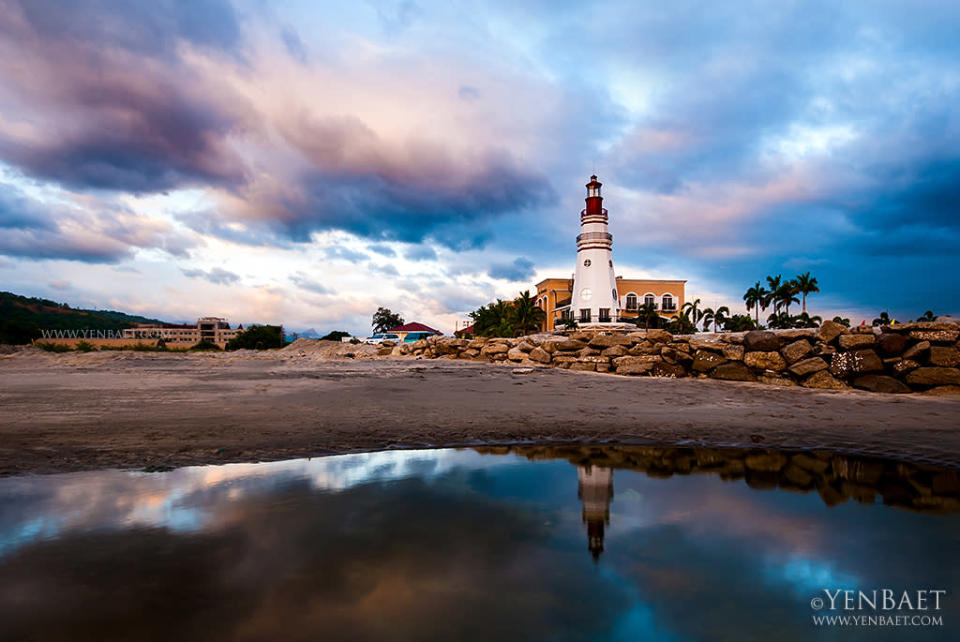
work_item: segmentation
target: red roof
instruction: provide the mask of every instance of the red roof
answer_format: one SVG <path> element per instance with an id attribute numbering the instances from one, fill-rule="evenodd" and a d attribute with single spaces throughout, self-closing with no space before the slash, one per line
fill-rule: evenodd
<path id="1" fill-rule="evenodd" d="M 413 322 L 389 329 L 388 332 L 431 332 L 437 334 L 441 334 L 440 332 L 423 324 L 417 322 Z"/>

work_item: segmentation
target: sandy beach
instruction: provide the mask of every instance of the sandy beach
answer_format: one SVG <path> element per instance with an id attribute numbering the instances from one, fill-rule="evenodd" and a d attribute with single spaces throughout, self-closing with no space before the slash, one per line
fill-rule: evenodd
<path id="1" fill-rule="evenodd" d="M 373 359 L 363 347 L 354 358 L 344 357 L 345 347 L 313 359 L 277 352 L 258 354 L 185 354 L 96 352 L 58 355 L 31 350 L 0 358 L 0 474 L 44 473 L 113 467 L 136 468 L 282 459 L 372 449 L 523 443 L 605 442 L 826 449 L 960 466 L 960 398 L 921 395 L 886 395 L 855 391 L 823 391 L 696 379 L 636 378 L 544 368 L 518 374 L 514 366 L 446 360 Z"/>

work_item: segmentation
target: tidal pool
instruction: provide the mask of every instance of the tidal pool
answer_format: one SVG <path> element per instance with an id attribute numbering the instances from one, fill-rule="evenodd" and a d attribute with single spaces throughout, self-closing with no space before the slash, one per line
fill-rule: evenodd
<path id="1" fill-rule="evenodd" d="M 161 473 L 110 471 L 0 479 L 0 640 L 691 640 L 960 640 L 960 596 L 954 593 L 960 573 L 960 480 L 955 470 L 825 453 L 783 453 L 763 450 L 580 446 L 391 451 L 269 463 L 192 467 Z M 816 624 L 812 618 L 826 614 L 875 618 L 871 625 Z M 900 610 L 884 609 L 883 589 L 892 591 Z M 854 595 L 852 610 L 845 607 L 845 596 Z M 892 618 L 918 618 L 896 626 Z"/>

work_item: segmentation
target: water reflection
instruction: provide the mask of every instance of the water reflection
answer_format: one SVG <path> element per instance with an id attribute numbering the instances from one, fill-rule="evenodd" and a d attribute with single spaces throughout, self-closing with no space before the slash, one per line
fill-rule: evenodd
<path id="1" fill-rule="evenodd" d="M 951 597 L 959 570 L 960 527 L 954 471 L 897 462 L 855 459 L 822 453 L 776 453 L 771 451 L 578 447 L 387 452 L 265 464 L 186 468 L 159 474 L 114 471 L 0 480 L 0 639 L 89 640 L 439 639 L 610 640 L 857 639 L 858 632 L 812 628 L 809 597 L 824 588 L 919 587 L 946 588 L 944 627 L 938 631 L 869 630 L 866 639 L 956 639 L 960 603 Z M 876 499 L 911 510 L 891 510 Z"/>

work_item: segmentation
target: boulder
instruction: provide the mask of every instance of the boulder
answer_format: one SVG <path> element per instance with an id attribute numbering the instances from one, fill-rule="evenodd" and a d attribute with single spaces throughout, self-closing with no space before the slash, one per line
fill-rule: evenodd
<path id="1" fill-rule="evenodd" d="M 552 354 L 557 351 L 556 345 L 558 342 L 554 340 L 549 340 L 543 342 L 540 347 L 549 354 Z"/>
<path id="2" fill-rule="evenodd" d="M 567 366 L 571 363 L 577 362 L 579 358 L 572 356 L 555 355 L 552 356 L 552 363 L 563 366 Z"/>
<path id="3" fill-rule="evenodd" d="M 666 343 L 673 340 L 673 336 L 669 332 L 662 330 L 651 330 L 646 333 L 646 339 L 651 342 L 656 343 Z"/>
<path id="4" fill-rule="evenodd" d="M 603 350 L 601 354 L 608 357 L 614 357 L 623 356 L 627 354 L 627 349 L 622 345 L 614 345 Z"/>
<path id="5" fill-rule="evenodd" d="M 934 366 L 951 367 L 955 367 L 960 366 L 960 350 L 952 346 L 947 347 L 943 346 L 930 346 L 929 363 Z"/>
<path id="6" fill-rule="evenodd" d="M 529 358 L 534 361 L 540 363 L 550 363 L 551 357 L 549 353 L 545 350 L 539 347 L 537 347 L 529 352 Z"/>
<path id="7" fill-rule="evenodd" d="M 684 354 L 673 348 L 665 344 L 660 351 L 660 355 L 665 362 L 672 364 L 678 363 L 678 359 L 680 354 Z"/>
<path id="8" fill-rule="evenodd" d="M 787 364 L 778 351 L 751 351 L 744 354 L 744 363 L 750 367 L 762 370 L 767 370 L 780 371 L 786 368 Z"/>
<path id="9" fill-rule="evenodd" d="M 798 466 L 806 470 L 811 471 L 819 475 L 823 473 L 829 466 L 828 462 L 818 458 L 810 456 L 804 453 L 798 453 L 791 458 L 791 464 Z"/>
<path id="10" fill-rule="evenodd" d="M 941 386 L 936 386 L 925 391 L 923 394 L 932 395 L 960 395 L 960 385 L 943 385 Z"/>
<path id="11" fill-rule="evenodd" d="M 903 354 L 903 359 L 920 361 L 930 349 L 932 345 L 927 341 L 922 341 L 907 349 Z"/>
<path id="12" fill-rule="evenodd" d="M 596 372 L 609 372 L 612 368 L 611 364 L 608 362 L 604 363 L 596 363 Z"/>
<path id="13" fill-rule="evenodd" d="M 599 334 L 592 337 L 589 342 L 589 346 L 596 348 L 605 348 L 615 346 L 630 346 L 634 343 L 632 339 L 624 335 L 601 335 Z"/>
<path id="14" fill-rule="evenodd" d="M 945 318 L 940 318 L 936 321 L 921 321 L 906 323 L 902 323 L 889 326 L 888 331 L 900 332 L 921 331 L 939 331 L 943 330 L 950 331 L 956 331 L 960 329 L 955 322 L 948 320 Z"/>
<path id="15" fill-rule="evenodd" d="M 797 386 L 796 382 L 786 376 L 769 374 L 762 374 L 758 376 L 758 381 L 763 384 L 787 387 Z"/>
<path id="16" fill-rule="evenodd" d="M 392 355 L 394 348 L 389 346 L 383 346 L 381 343 L 381 347 L 378 348 L 377 353 L 378 356 L 388 356 Z"/>
<path id="17" fill-rule="evenodd" d="M 613 365 L 618 368 L 624 365 L 649 364 L 660 362 L 662 358 L 658 355 L 643 355 L 641 356 L 627 356 L 617 357 L 612 360 Z"/>
<path id="18" fill-rule="evenodd" d="M 616 374 L 621 375 L 640 375 L 648 373 L 653 369 L 656 364 L 649 362 L 644 363 L 626 363 L 615 367 Z"/>
<path id="19" fill-rule="evenodd" d="M 713 369 L 709 374 L 710 377 L 715 379 L 737 381 L 757 381 L 756 375 L 743 363 L 736 361 L 728 361 Z"/>
<path id="20" fill-rule="evenodd" d="M 723 356 L 730 360 L 742 361 L 744 357 L 745 351 L 744 346 L 741 344 L 725 343 L 723 349 Z"/>
<path id="21" fill-rule="evenodd" d="M 781 331 L 777 333 L 781 343 L 787 343 L 794 342 L 801 339 L 807 339 L 810 341 L 815 341 L 818 337 L 818 332 L 816 328 L 799 328 L 795 329 L 790 329 Z"/>
<path id="22" fill-rule="evenodd" d="M 902 376 L 911 371 L 919 367 L 919 363 L 915 361 L 907 359 L 900 359 L 890 367 L 891 371 L 898 376 Z"/>
<path id="23" fill-rule="evenodd" d="M 853 387 L 873 392 L 903 394 L 912 392 L 909 387 L 897 379 L 891 376 L 874 374 L 867 374 L 856 378 L 853 382 Z"/>
<path id="24" fill-rule="evenodd" d="M 688 341 L 673 341 L 663 345 L 672 348 L 678 351 L 683 352 L 690 354 L 692 353 L 692 349 Z"/>
<path id="25" fill-rule="evenodd" d="M 699 350 L 695 353 L 692 365 L 692 369 L 699 372 L 706 372 L 727 361 L 725 357 L 715 352 L 702 350 Z"/>
<path id="26" fill-rule="evenodd" d="M 935 343 L 955 343 L 960 335 L 956 328 L 952 330 L 913 330 L 909 332 L 909 337 L 916 340 L 927 341 Z"/>
<path id="27" fill-rule="evenodd" d="M 821 326 L 818 332 L 818 336 L 821 341 L 828 344 L 838 337 L 849 332 L 848 328 L 842 325 L 832 321 L 824 321 Z"/>
<path id="28" fill-rule="evenodd" d="M 610 363 L 610 359 L 601 355 L 585 355 L 587 356 L 582 356 L 577 360 L 582 363 L 593 363 L 597 364 L 602 363 Z"/>
<path id="29" fill-rule="evenodd" d="M 556 342 L 555 346 L 557 350 L 568 351 L 578 351 L 588 346 L 586 343 L 577 339 L 567 339 L 562 341 Z"/>
<path id="30" fill-rule="evenodd" d="M 775 332 L 755 330 L 747 332 L 744 336 L 743 346 L 746 352 L 762 352 L 775 351 L 779 349 L 779 340 Z"/>
<path id="31" fill-rule="evenodd" d="M 672 364 L 664 362 L 660 362 L 654 364 L 650 375 L 661 377 L 681 378 L 687 376 L 687 370 L 678 364 Z"/>
<path id="32" fill-rule="evenodd" d="M 506 354 L 510 348 L 506 344 L 500 343 L 490 343 L 483 347 L 480 352 L 481 355 L 491 357 L 498 354 Z"/>
<path id="33" fill-rule="evenodd" d="M 809 341 L 805 339 L 799 339 L 785 346 L 780 350 L 787 363 L 792 364 L 807 356 L 812 352 L 813 348 Z"/>
<path id="34" fill-rule="evenodd" d="M 903 353 L 907 345 L 907 340 L 903 335 L 891 332 L 885 332 L 878 338 L 879 348 L 882 353 L 888 355 L 898 355 Z"/>
<path id="35" fill-rule="evenodd" d="M 808 388 L 820 389 L 841 390 L 847 389 L 846 385 L 832 376 L 829 372 L 822 370 L 811 375 L 804 380 L 801 385 Z"/>
<path id="36" fill-rule="evenodd" d="M 753 470 L 769 472 L 773 472 L 781 470 L 786 464 L 788 460 L 787 456 L 777 451 L 766 452 L 747 455 L 744 462 L 747 468 Z"/>
<path id="37" fill-rule="evenodd" d="M 646 340 L 642 340 L 628 350 L 628 354 L 636 356 L 637 355 L 641 355 L 652 354 L 656 349 L 655 344 Z"/>
<path id="38" fill-rule="evenodd" d="M 710 341 L 698 339 L 690 339 L 688 345 L 695 350 L 707 350 L 722 353 L 725 344 L 717 341 Z"/>
<path id="39" fill-rule="evenodd" d="M 960 385 L 960 369 L 956 368 L 940 367 L 920 367 L 906 374 L 906 382 L 911 385 L 922 386 Z"/>
<path id="40" fill-rule="evenodd" d="M 576 353 L 579 357 L 590 356 L 596 356 L 601 355 L 602 351 L 596 348 L 592 348 L 588 346 L 588 347 L 584 348 Z"/>
<path id="41" fill-rule="evenodd" d="M 802 360 L 790 366 L 789 370 L 794 374 L 801 377 L 827 369 L 829 366 L 825 360 L 819 357 L 814 357 Z"/>
<path id="42" fill-rule="evenodd" d="M 846 334 L 839 336 L 838 341 L 839 347 L 844 350 L 850 350 L 871 345 L 875 343 L 876 339 L 872 333 L 870 334 Z"/>
<path id="43" fill-rule="evenodd" d="M 466 347 L 469 349 L 480 349 L 484 347 L 489 341 L 485 338 L 477 338 L 470 340 Z"/>
<path id="44" fill-rule="evenodd" d="M 569 369 L 579 371 L 596 371 L 596 363 L 590 362 L 585 362 L 577 361 L 569 364 Z"/>
<path id="45" fill-rule="evenodd" d="M 529 342 L 525 340 L 520 342 L 517 346 L 517 348 L 526 353 L 531 352 L 536 346 Z"/>
<path id="46" fill-rule="evenodd" d="M 513 347 L 508 350 L 507 354 L 507 358 L 512 361 L 522 361 L 528 354 L 521 350 L 517 347 Z"/>
<path id="47" fill-rule="evenodd" d="M 856 374 L 863 374 L 873 372 L 882 372 L 884 368 L 883 363 L 874 350 L 867 349 L 848 352 L 838 352 L 833 355 L 829 371 L 835 376 L 843 378 Z M 842 335 L 846 336 L 856 336 L 854 335 Z"/>

